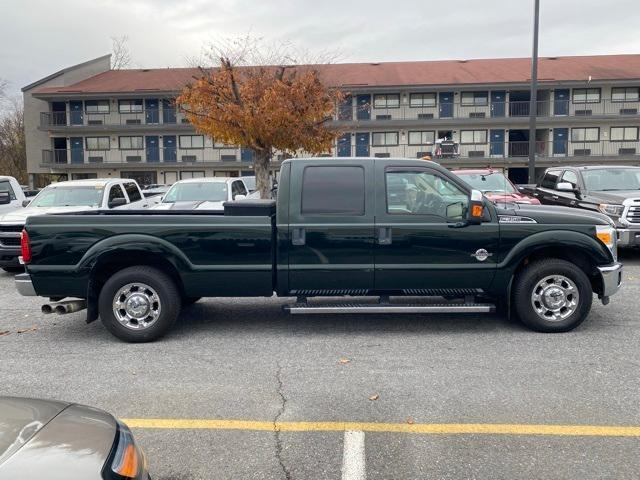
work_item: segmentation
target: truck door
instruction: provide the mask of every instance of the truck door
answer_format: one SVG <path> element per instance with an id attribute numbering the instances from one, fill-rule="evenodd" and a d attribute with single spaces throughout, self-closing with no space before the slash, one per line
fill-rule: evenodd
<path id="1" fill-rule="evenodd" d="M 469 205 L 469 192 L 463 186 L 436 169 L 426 166 L 403 166 L 381 164 L 376 166 L 377 203 L 376 208 L 375 290 L 402 292 L 406 294 L 425 295 L 436 289 L 487 289 L 495 275 L 498 252 L 499 226 L 496 220 L 476 225 L 459 226 Z"/>
<path id="2" fill-rule="evenodd" d="M 554 193 L 557 196 L 556 203 L 563 206 L 572 207 L 576 206 L 577 202 L 576 192 L 566 191 L 562 191 L 558 190 Z M 565 170 L 562 176 L 558 182 L 559 183 L 563 182 L 571 184 L 575 190 L 579 190 L 579 183 L 577 175 L 574 171 L 569 170 Z"/>
<path id="3" fill-rule="evenodd" d="M 291 162 L 290 186 L 288 246 L 289 252 L 289 289 L 291 294 L 304 296 L 350 294 L 363 294 L 373 288 L 374 209 L 375 198 L 374 193 L 373 160 L 354 162 L 344 158 L 338 164 L 326 160 L 298 162 Z"/>

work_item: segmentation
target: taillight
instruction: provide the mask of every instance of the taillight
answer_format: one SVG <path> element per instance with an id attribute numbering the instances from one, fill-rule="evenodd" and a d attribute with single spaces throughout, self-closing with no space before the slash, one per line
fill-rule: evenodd
<path id="1" fill-rule="evenodd" d="M 26 264 L 30 263 L 32 259 L 32 253 L 30 245 L 29 235 L 24 228 L 21 233 L 21 253 L 22 263 Z"/>

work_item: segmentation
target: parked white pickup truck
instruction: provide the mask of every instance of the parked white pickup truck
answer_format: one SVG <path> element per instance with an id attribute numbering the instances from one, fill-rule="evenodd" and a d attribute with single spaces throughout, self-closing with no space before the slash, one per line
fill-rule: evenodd
<path id="1" fill-rule="evenodd" d="M 49 185 L 30 201 L 25 201 L 26 207 L 6 213 L 0 217 L 0 268 L 10 273 L 22 270 L 18 260 L 20 253 L 20 234 L 28 217 L 35 215 L 75 212 L 116 208 L 129 209 L 148 208 L 149 202 L 142 194 L 138 185 L 133 179 L 110 179 L 78 180 L 60 182 Z"/>
<path id="2" fill-rule="evenodd" d="M 197 210 L 224 211 L 223 205 L 225 201 L 239 200 L 247 197 L 249 193 L 248 189 L 243 179 L 236 177 L 206 177 L 181 180 L 173 184 L 158 204 L 151 206 L 152 210 Z"/>
<path id="3" fill-rule="evenodd" d="M 27 199 L 20 184 L 14 177 L 8 176 L 0 176 L 0 215 L 22 208 L 23 208 L 23 204 Z"/>

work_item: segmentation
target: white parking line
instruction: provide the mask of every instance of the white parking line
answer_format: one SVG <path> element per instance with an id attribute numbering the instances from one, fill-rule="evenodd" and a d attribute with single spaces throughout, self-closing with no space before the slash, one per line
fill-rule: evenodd
<path id="1" fill-rule="evenodd" d="M 365 442 L 365 435 L 363 431 L 353 431 L 347 430 L 344 434 L 343 449 L 342 480 L 366 480 Z"/>

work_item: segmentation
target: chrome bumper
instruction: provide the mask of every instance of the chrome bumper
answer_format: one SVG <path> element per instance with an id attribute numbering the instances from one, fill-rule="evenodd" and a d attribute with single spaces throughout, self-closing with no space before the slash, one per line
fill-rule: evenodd
<path id="1" fill-rule="evenodd" d="M 640 246 L 640 230 L 633 230 L 621 228 L 617 228 L 617 243 L 619 247 Z"/>
<path id="2" fill-rule="evenodd" d="M 622 281 L 623 265 L 620 263 L 614 263 L 613 265 L 601 267 L 597 267 L 600 273 L 602 281 L 603 290 L 600 296 L 603 297 L 608 297 L 616 293 L 620 288 Z"/>
<path id="3" fill-rule="evenodd" d="M 25 296 L 37 296 L 31 280 L 30 275 L 26 273 L 22 273 L 15 276 L 15 285 L 17 290 L 20 295 Z"/>

